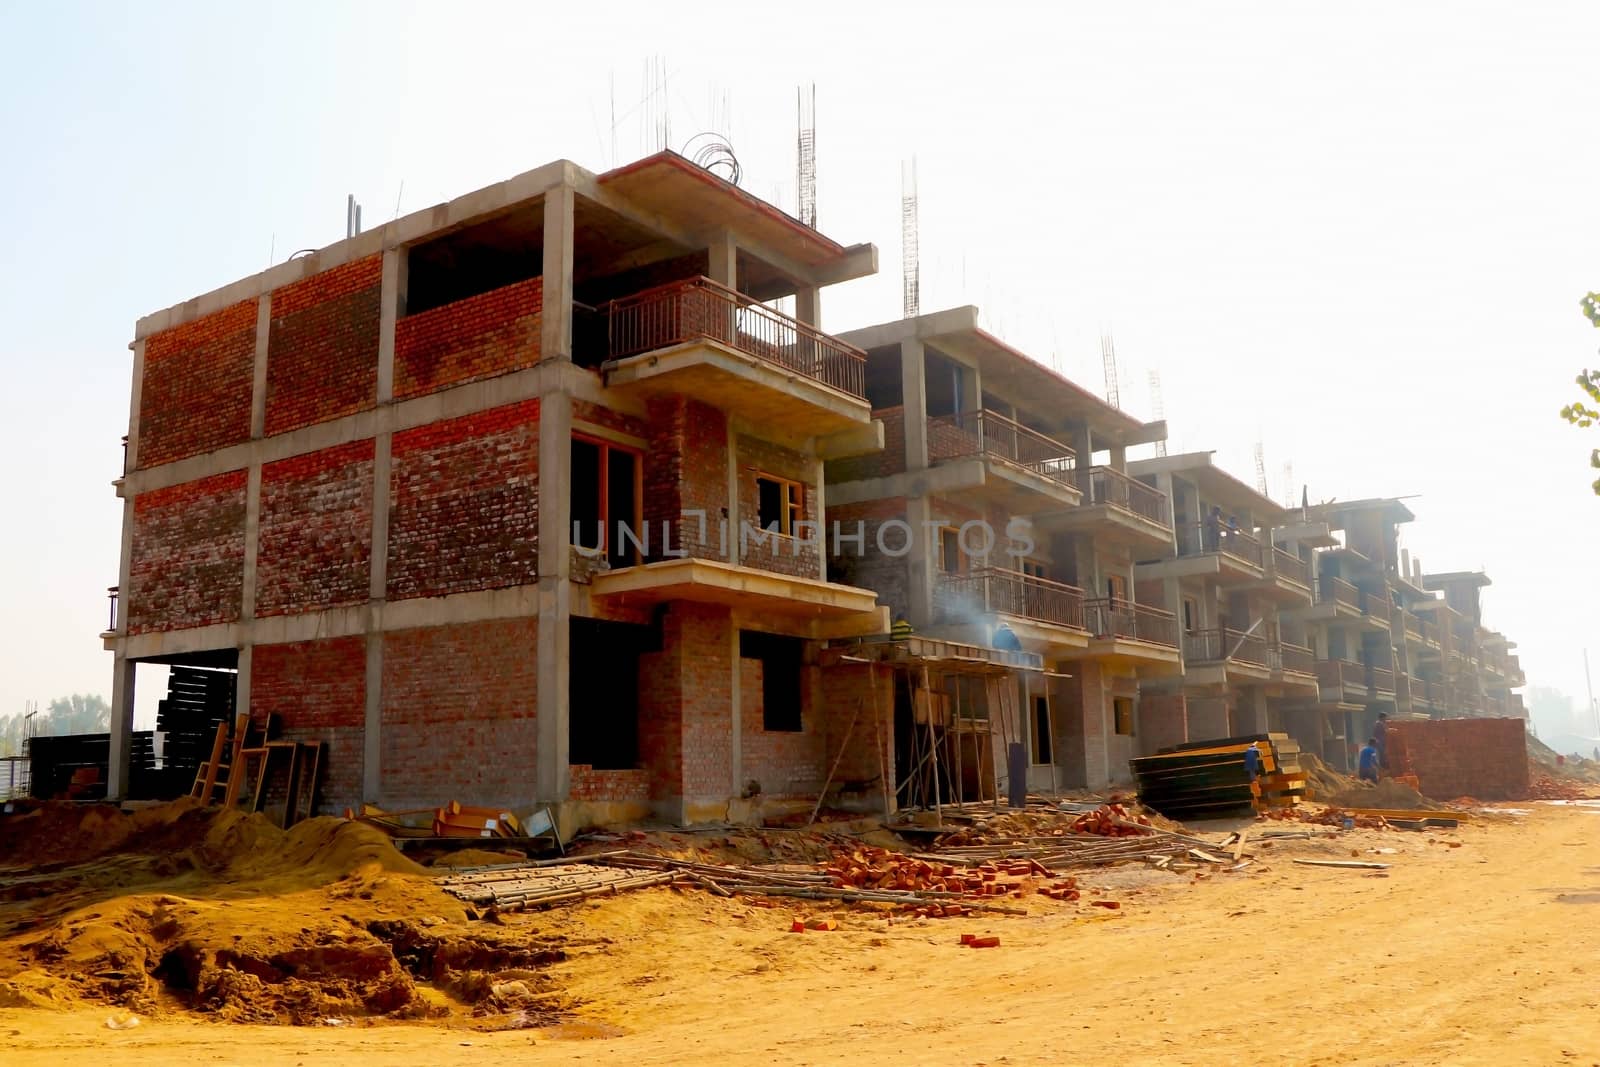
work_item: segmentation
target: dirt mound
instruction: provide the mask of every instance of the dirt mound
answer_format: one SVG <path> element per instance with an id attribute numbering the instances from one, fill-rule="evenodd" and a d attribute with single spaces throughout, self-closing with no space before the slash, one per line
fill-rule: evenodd
<path id="1" fill-rule="evenodd" d="M 1331 807 L 1366 809 L 1398 809 L 1409 810 L 1436 809 L 1441 805 L 1421 794 L 1416 790 L 1388 778 L 1375 785 L 1358 782 L 1351 787 L 1329 795 L 1318 794 L 1317 800 Z"/>
<path id="2" fill-rule="evenodd" d="M 1328 796 L 1335 795 L 1358 786 L 1357 780 L 1334 769 L 1314 753 L 1302 752 L 1299 757 L 1299 765 L 1307 775 L 1307 782 L 1314 794 L 1314 799 L 1320 800 Z"/>

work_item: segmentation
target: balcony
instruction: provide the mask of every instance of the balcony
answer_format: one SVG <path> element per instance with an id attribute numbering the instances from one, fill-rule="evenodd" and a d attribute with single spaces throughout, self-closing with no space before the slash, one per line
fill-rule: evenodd
<path id="1" fill-rule="evenodd" d="M 1274 681 L 1281 685 L 1295 689 L 1301 689 L 1315 696 L 1319 688 L 1316 672 L 1316 664 L 1314 651 L 1307 647 L 1281 641 L 1271 643 L 1268 650 L 1269 665 L 1272 669 Z"/>
<path id="2" fill-rule="evenodd" d="M 1078 483 L 1085 491 L 1079 508 L 1051 515 L 1043 521 L 1052 531 L 1093 533 L 1154 549 L 1170 549 L 1172 536 L 1167 498 L 1164 494 L 1118 470 L 1103 466 L 1096 466 L 1080 473 L 1085 476 Z"/>
<path id="3" fill-rule="evenodd" d="M 1396 691 L 1395 686 L 1395 674 L 1392 669 L 1376 666 L 1367 666 L 1367 680 L 1369 696 L 1374 699 L 1393 699 Z"/>
<path id="4" fill-rule="evenodd" d="M 727 411 L 735 411 L 755 425 L 810 435 L 825 435 L 871 423 L 865 396 L 865 356 L 862 351 L 707 278 L 695 278 L 659 286 L 609 303 L 601 309 L 605 321 L 607 358 L 601 368 L 608 388 L 686 395 Z"/>
<path id="5" fill-rule="evenodd" d="M 1386 586 L 1380 590 L 1362 590 L 1359 595 L 1363 622 L 1371 629 L 1387 632 L 1391 630 L 1393 604 L 1388 590 Z"/>
<path id="6" fill-rule="evenodd" d="M 1045 651 L 1087 647 L 1088 637 L 1084 625 L 1084 600 L 1080 588 L 1006 569 L 986 567 L 963 573 L 942 574 L 935 591 L 935 607 L 941 622 L 962 632 L 951 638 L 988 646 L 988 624 L 997 616 L 1017 634 L 1029 651 L 1041 651 L 1037 646 L 1045 646 Z"/>
<path id="7" fill-rule="evenodd" d="M 1422 711 L 1428 711 L 1432 709 L 1435 703 L 1433 685 L 1428 679 L 1413 676 L 1407 678 L 1407 688 L 1413 710 Z"/>
<path id="8" fill-rule="evenodd" d="M 1053 504 L 1077 505 L 1081 497 L 1076 476 L 1074 451 L 1067 445 L 993 411 L 983 410 L 931 417 L 925 422 L 929 463 L 946 468 L 941 474 L 944 489 L 973 489 L 1019 511 L 1028 512 Z"/>
<path id="9" fill-rule="evenodd" d="M 1254 633 L 1222 628 L 1209 628 L 1187 632 L 1184 636 L 1184 654 L 1189 682 L 1200 685 L 1225 681 L 1232 675 L 1249 680 L 1266 680 L 1270 678 L 1273 660 L 1269 640 Z"/>
<path id="10" fill-rule="evenodd" d="M 1138 565 L 1135 576 L 1140 580 L 1147 580 L 1215 575 L 1220 582 L 1237 582 L 1259 585 L 1266 576 L 1262 543 L 1254 536 L 1242 530 L 1234 530 L 1208 522 L 1204 523 L 1186 523 L 1176 528 L 1177 558 Z"/>
<path id="11" fill-rule="evenodd" d="M 1310 563 L 1275 546 L 1262 545 L 1262 556 L 1265 566 L 1265 580 L 1262 587 L 1264 593 L 1290 607 L 1311 605 L 1313 599 Z"/>
<path id="12" fill-rule="evenodd" d="M 1321 701 L 1326 704 L 1348 704 L 1365 705 L 1369 699 L 1368 668 L 1364 663 L 1347 660 L 1317 659 L 1315 663 L 1315 673 L 1320 687 Z"/>
<path id="13" fill-rule="evenodd" d="M 1090 636 L 1086 648 L 1063 650 L 1057 658 L 1064 660 L 1093 660 L 1101 665 L 1127 669 L 1141 678 L 1181 674 L 1182 666 L 1178 645 L 1178 625 L 1173 613 L 1121 599 L 1100 598 L 1083 601 L 1083 624 Z"/>
<path id="14" fill-rule="evenodd" d="M 1323 574 L 1318 581 L 1316 604 L 1320 609 L 1326 605 L 1326 609 L 1315 613 L 1316 617 L 1346 617 L 1353 618 L 1361 616 L 1361 595 L 1357 587 L 1345 580 L 1333 575 Z"/>
<path id="15" fill-rule="evenodd" d="M 109 619 L 107 629 L 100 634 L 102 641 L 108 641 L 116 636 L 118 620 L 119 596 L 120 590 L 119 586 L 108 587 Z"/>

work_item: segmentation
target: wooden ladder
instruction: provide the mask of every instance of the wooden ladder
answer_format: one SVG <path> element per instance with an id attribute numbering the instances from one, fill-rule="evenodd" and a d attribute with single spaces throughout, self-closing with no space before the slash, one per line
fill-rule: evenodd
<path id="1" fill-rule="evenodd" d="M 224 756 L 229 747 L 229 729 L 226 720 L 218 725 L 210 758 L 200 764 L 189 795 L 208 806 L 215 802 L 215 790 L 221 784 L 232 798 L 237 789 L 236 777 L 232 769 L 238 765 L 240 752 L 244 746 L 244 737 L 249 721 L 248 715 L 240 714 L 234 723 L 232 751 L 225 763 Z M 219 782 L 220 772 L 225 769 L 229 771 L 227 777 Z"/>

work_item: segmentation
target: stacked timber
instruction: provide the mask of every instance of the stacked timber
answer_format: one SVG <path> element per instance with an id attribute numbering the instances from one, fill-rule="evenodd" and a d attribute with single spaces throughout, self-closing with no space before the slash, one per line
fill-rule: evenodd
<path id="1" fill-rule="evenodd" d="M 1196 741 L 1160 750 L 1157 754 L 1129 761 L 1143 804 L 1173 819 L 1218 817 L 1249 809 L 1289 807 L 1308 797 L 1305 772 L 1299 768 L 1299 746 L 1284 733 L 1269 733 Z M 1254 743 L 1260 754 L 1259 779 L 1253 783 L 1246 768 L 1245 751 Z"/>

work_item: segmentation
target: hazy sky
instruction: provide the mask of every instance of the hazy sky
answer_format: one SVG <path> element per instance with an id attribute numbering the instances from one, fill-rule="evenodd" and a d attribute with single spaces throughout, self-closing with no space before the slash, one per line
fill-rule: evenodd
<path id="1" fill-rule="evenodd" d="M 1600 284 L 1600 145 L 1591 134 L 1600 94 L 1600 24 L 1589 5 L 1206 4 L 844 5 L 694 5 L 561 6 L 281 4 L 6 5 L 0 8 L 0 192 L 7 252 L 0 262 L 0 435 L 7 461 L 0 468 L 0 713 L 75 690 L 109 693 L 111 661 L 97 640 L 117 568 L 120 510 L 109 483 L 119 472 L 134 319 L 343 236 L 344 194 L 355 192 L 370 226 L 562 156 L 597 171 L 655 148 L 645 115 L 666 110 L 673 147 L 714 126 L 733 141 L 749 190 L 794 210 L 795 86 L 817 83 L 820 226 L 836 239 L 877 243 L 884 273 L 827 292 L 824 323 L 835 331 L 899 316 L 901 163 L 917 157 L 925 309 L 976 302 L 993 330 L 1099 392 L 1101 329 L 1115 331 L 1125 407 L 1149 415 L 1148 371 L 1160 370 L 1174 449 L 1209 449 L 1248 482 L 1260 439 L 1274 497 L 1308 483 L 1312 500 L 1419 493 L 1404 541 L 1429 569 L 1488 569 L 1487 622 L 1517 639 L 1530 680 L 1582 693 L 1584 645 L 1600 660 L 1600 501 L 1588 492 L 1587 450 L 1600 442 L 1556 420 L 1600 340 L 1578 313 L 1578 297 Z M 642 107 L 652 57 L 667 70 L 665 95 Z"/>

